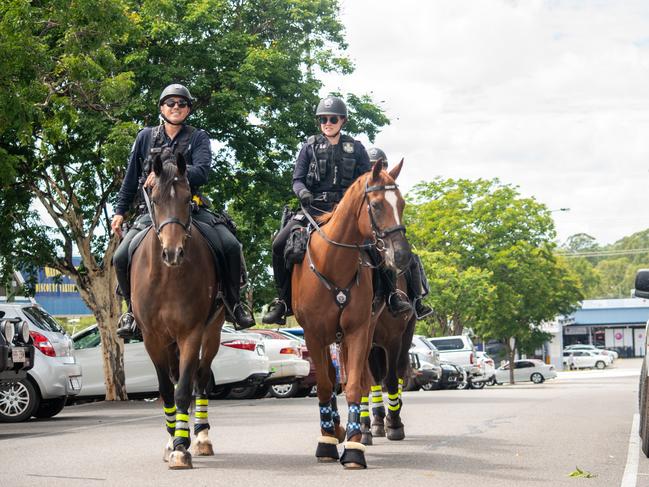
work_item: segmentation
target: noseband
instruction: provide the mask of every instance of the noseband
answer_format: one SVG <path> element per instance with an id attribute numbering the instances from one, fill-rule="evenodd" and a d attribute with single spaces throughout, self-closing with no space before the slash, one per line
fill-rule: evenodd
<path id="1" fill-rule="evenodd" d="M 168 218 L 159 224 L 156 223 L 154 209 L 149 197 L 148 189 L 143 188 L 144 200 L 154 228 L 159 239 L 160 237 L 160 233 L 164 226 L 171 224 L 178 224 L 183 228 L 186 237 L 191 237 L 191 227 L 192 221 L 191 200 L 189 204 L 189 217 L 187 222 L 182 222 L 178 217 L 172 217 Z M 178 177 L 174 177 L 174 182 L 178 181 Z"/>

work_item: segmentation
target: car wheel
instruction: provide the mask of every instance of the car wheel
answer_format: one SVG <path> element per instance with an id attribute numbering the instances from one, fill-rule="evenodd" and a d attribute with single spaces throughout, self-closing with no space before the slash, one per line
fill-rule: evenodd
<path id="1" fill-rule="evenodd" d="M 278 384 L 270 386 L 270 393 L 272 397 L 279 398 L 291 398 L 296 396 L 298 392 L 299 388 L 297 383 L 289 383 L 287 384 Z"/>
<path id="2" fill-rule="evenodd" d="M 482 389 L 485 387 L 486 383 L 485 381 L 475 382 L 471 381 L 471 383 L 470 384 L 472 389 Z"/>
<path id="3" fill-rule="evenodd" d="M 544 382 L 545 379 L 541 373 L 536 372 L 532 374 L 530 378 L 532 382 L 536 384 L 540 384 Z"/>
<path id="4" fill-rule="evenodd" d="M 468 389 L 470 385 L 470 382 L 465 371 L 464 370 L 462 377 L 462 378 L 457 384 L 457 389 L 460 390 Z"/>
<path id="5" fill-rule="evenodd" d="M 439 383 L 435 381 L 431 381 L 421 385 L 421 389 L 425 391 L 430 391 L 439 389 Z"/>
<path id="6" fill-rule="evenodd" d="M 252 398 L 255 399 L 259 399 L 263 398 L 267 396 L 270 390 L 270 385 L 266 384 L 260 384 L 254 392 Z"/>
<path id="7" fill-rule="evenodd" d="M 495 386 L 497 382 L 495 376 L 492 376 L 486 383 L 487 386 Z"/>
<path id="8" fill-rule="evenodd" d="M 17 422 L 24 421 L 30 418 L 33 412 L 38 406 L 40 397 L 30 380 L 26 379 L 22 379 L 18 381 L 0 385 L 0 422 Z"/>
<path id="9" fill-rule="evenodd" d="M 248 386 L 236 387 L 232 387 L 228 395 L 229 399 L 253 399 L 259 386 L 255 385 L 253 386 Z"/>
<path id="10" fill-rule="evenodd" d="M 66 403 L 67 397 L 62 397 L 53 399 L 41 400 L 40 404 L 33 413 L 33 416 L 37 418 L 50 418 L 55 416 L 60 413 L 63 409 Z"/>
<path id="11" fill-rule="evenodd" d="M 595 365 L 596 368 L 599 369 L 604 369 L 606 366 L 605 362 L 601 361 L 597 361 Z"/>

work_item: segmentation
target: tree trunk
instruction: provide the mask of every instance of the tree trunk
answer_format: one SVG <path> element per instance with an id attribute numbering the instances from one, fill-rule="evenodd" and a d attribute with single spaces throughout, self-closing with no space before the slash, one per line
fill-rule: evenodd
<path id="1" fill-rule="evenodd" d="M 511 337 L 506 345 L 509 359 L 509 366 L 510 384 L 515 384 L 514 373 L 516 345 L 514 340 L 514 346 L 512 347 L 509 342 L 513 339 Z"/>
<path id="2" fill-rule="evenodd" d="M 105 382 L 106 386 L 106 400 L 127 400 L 123 357 L 124 347 L 123 342 L 116 336 L 117 321 L 121 313 L 120 301 L 115 294 L 116 278 L 112 264 L 98 269 L 76 278 L 78 288 L 83 299 L 92 311 L 97 321 L 101 339 Z"/>

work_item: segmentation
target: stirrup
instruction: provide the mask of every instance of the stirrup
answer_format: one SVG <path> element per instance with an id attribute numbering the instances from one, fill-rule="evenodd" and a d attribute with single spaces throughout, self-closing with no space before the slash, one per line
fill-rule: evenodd
<path id="1" fill-rule="evenodd" d="M 408 312 L 413 310 L 413 309 L 407 296 L 403 291 L 397 289 L 388 295 L 387 303 L 389 311 L 394 315 Z M 392 299 L 396 296 L 402 299 L 396 300 Z M 397 303 L 401 303 L 399 307 L 395 307 Z"/>
<path id="2" fill-rule="evenodd" d="M 433 308 L 423 303 L 421 296 L 420 298 L 415 298 L 414 303 L 414 309 L 417 321 L 423 319 L 429 316 L 434 312 Z M 418 308 L 421 307 L 421 313 L 419 313 Z"/>
<path id="3" fill-rule="evenodd" d="M 262 322 L 265 324 L 275 324 L 284 325 L 286 322 L 286 318 L 290 312 L 288 306 L 284 300 L 277 298 L 272 301 L 272 308 L 267 311 L 262 318 Z M 283 312 L 282 310 L 280 314 L 279 308 L 280 304 L 283 308 Z"/>
<path id="4" fill-rule="evenodd" d="M 241 330 L 249 328 L 256 324 L 252 311 L 248 305 L 244 303 L 239 302 L 233 306 L 231 315 L 232 315 L 235 330 Z M 246 321 L 239 322 L 237 319 L 237 310 L 244 310 L 240 312 L 248 314 L 239 318 Z"/>

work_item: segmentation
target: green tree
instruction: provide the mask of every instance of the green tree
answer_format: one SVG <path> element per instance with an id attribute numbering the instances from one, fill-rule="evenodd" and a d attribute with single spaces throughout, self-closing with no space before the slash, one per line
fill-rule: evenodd
<path id="1" fill-rule="evenodd" d="M 14 267 L 49 265 L 74 279 L 82 296 L 98 320 L 103 346 L 108 399 L 126 398 L 121 356 L 123 348 L 114 331 L 121 306 L 113 294 L 116 285 L 111 260 L 118 241 L 109 234 L 109 219 L 131 145 L 139 128 L 158 123 L 157 96 L 166 83 L 179 82 L 188 85 L 197 101 L 190 122 L 207 130 L 216 144 L 211 196 L 217 209 L 228 208 L 237 218 L 255 291 L 268 285 L 269 241 L 284 201 L 289 200 L 292 160 L 301 139 L 315 130 L 313 112 L 322 87 L 316 72 L 351 73 L 353 66 L 343 53 L 346 47 L 337 1 L 314 0 L 86 0 L 81 2 L 8 0 L 0 5 L 0 102 L 4 108 L 0 116 L 0 214 L 11 224 L 2 229 L 2 267 L 6 274 Z M 372 134 L 388 121 L 366 96 L 347 95 L 355 123 L 349 127 Z M 49 216 L 46 222 L 35 209 L 35 200 Z M 72 254 L 80 254 L 82 262 L 78 268 L 72 264 Z"/>
<path id="2" fill-rule="evenodd" d="M 550 211 L 532 198 L 522 198 L 515 187 L 501 184 L 498 180 L 437 180 L 417 185 L 409 196 L 406 217 L 411 241 L 422 254 L 429 280 L 434 283 L 429 301 L 435 307 L 437 326 L 443 331 L 461 332 L 464 326 L 470 326 L 483 340 L 496 339 L 506 344 L 511 361 L 517 349 L 533 347 L 547 337 L 542 331 L 543 322 L 570 311 L 581 298 L 578 280 L 563 260 L 553 255 L 555 233 Z M 434 255 L 443 255 L 452 266 L 439 265 L 440 259 L 429 259 L 427 251 Z M 450 328 L 446 324 L 450 322 L 461 324 Z"/>

